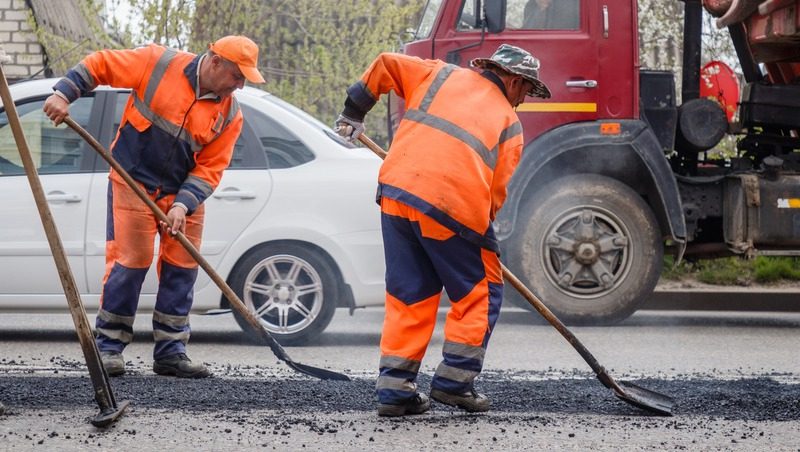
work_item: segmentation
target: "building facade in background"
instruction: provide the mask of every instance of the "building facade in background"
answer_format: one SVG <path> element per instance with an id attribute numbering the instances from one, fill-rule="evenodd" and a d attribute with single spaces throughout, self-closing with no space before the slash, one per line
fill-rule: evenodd
<path id="1" fill-rule="evenodd" d="M 6 54 L 11 57 L 11 63 L 4 65 L 3 69 L 7 79 L 12 82 L 32 78 L 50 77 L 62 75 L 85 55 L 99 48 L 117 47 L 117 45 L 104 28 L 99 13 L 103 10 L 96 5 L 95 0 L 0 0 L 0 41 Z"/>

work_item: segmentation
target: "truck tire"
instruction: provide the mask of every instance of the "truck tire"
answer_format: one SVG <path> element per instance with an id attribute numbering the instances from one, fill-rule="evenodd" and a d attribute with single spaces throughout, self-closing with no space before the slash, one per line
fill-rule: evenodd
<path id="1" fill-rule="evenodd" d="M 651 209 L 638 194 L 626 185 L 608 177 L 591 174 L 579 174 L 556 179 L 521 206 L 517 227 L 506 249 L 511 269 L 565 323 L 575 325 L 607 325 L 616 323 L 630 316 L 653 291 L 661 272 L 663 249 L 659 227 Z M 504 291 L 510 301 L 530 309 L 531 305 L 510 286 Z"/>

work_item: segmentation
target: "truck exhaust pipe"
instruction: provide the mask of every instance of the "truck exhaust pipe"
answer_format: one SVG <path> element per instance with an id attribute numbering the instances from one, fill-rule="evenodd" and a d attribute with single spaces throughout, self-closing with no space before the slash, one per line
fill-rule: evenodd
<path id="1" fill-rule="evenodd" d="M 683 63 L 682 72 L 682 103 L 699 98 L 701 59 L 702 19 L 702 5 L 700 0 L 684 0 L 685 4 L 684 11 Z"/>

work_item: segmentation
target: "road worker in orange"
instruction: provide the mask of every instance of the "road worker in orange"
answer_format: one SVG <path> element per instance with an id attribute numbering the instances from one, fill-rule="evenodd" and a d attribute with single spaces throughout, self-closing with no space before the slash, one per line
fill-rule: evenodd
<path id="1" fill-rule="evenodd" d="M 152 322 L 155 342 L 153 371 L 158 374 L 190 378 L 208 377 L 211 373 L 203 364 L 192 362 L 185 353 L 190 334 L 189 315 L 198 265 L 178 241 L 167 238 L 164 233 L 181 231 L 199 250 L 204 218 L 204 201 L 215 189 L 229 163 L 243 124 L 243 117 L 233 92 L 246 82 L 265 83 L 257 68 L 258 46 L 245 36 L 226 36 L 209 45 L 208 51 L 201 55 L 171 49 L 155 44 L 128 50 L 104 50 L 90 54 L 58 81 L 43 108 L 46 115 L 58 125 L 66 117 L 70 103 L 101 85 L 132 89 L 112 149 L 112 155 L 167 215 L 169 224 L 160 224 L 154 215 L 115 171 L 109 175 L 106 256 L 106 265 L 100 309 L 96 321 L 97 343 L 106 371 L 113 376 L 125 373 L 124 348 L 133 340 L 133 328 L 141 287 L 153 259 L 155 234 L 161 234 L 158 262 L 159 286 Z"/>
<path id="2" fill-rule="evenodd" d="M 489 399 L 475 390 L 473 381 L 481 371 L 487 344 L 499 313 L 503 287 L 497 242 L 491 224 L 506 198 L 506 187 L 520 158 L 523 145 L 522 128 L 514 109 L 528 96 L 551 97 L 548 88 L 538 79 L 539 61 L 523 49 L 503 43 L 490 58 L 474 59 L 471 65 L 483 69 L 482 73 L 433 60 L 386 53 L 379 55 L 359 81 L 348 88 L 344 109 L 334 124 L 338 133 L 353 142 L 364 130 L 363 119 L 381 95 L 393 90 L 405 101 L 407 109 L 379 175 L 379 196 L 386 264 L 386 310 L 381 343 L 380 370 L 376 385 L 379 416 L 396 416 L 425 413 L 430 407 L 429 398 L 417 391 L 416 381 L 420 365 L 435 326 L 442 288 L 446 290 L 451 303 L 444 330 L 443 358 L 432 379 L 430 395 L 434 400 L 472 412 L 484 412 L 490 408 Z"/>

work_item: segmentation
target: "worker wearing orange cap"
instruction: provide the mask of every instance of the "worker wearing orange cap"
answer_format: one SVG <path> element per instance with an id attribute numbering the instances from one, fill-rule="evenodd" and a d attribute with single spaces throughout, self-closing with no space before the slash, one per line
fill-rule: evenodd
<path id="1" fill-rule="evenodd" d="M 141 289 L 146 273 L 152 262 L 156 234 L 183 232 L 198 250 L 203 227 L 204 201 L 215 189 L 231 159 L 234 147 L 242 128 L 243 118 L 233 92 L 243 87 L 245 82 L 265 83 L 257 68 L 258 46 L 245 36 L 227 36 L 212 43 L 204 54 L 197 55 L 153 44 L 136 49 L 99 51 L 89 55 L 69 71 L 54 87 L 54 93 L 44 102 L 44 113 L 58 125 L 68 113 L 69 104 L 100 85 L 132 89 L 112 149 L 112 155 L 167 215 L 168 224 L 162 224 L 113 169 L 109 175 L 106 263 L 101 306 L 96 319 L 97 342 L 107 373 L 113 376 L 125 373 L 124 348 L 133 340 L 133 326 Z M 161 238 L 158 260 L 159 285 L 153 320 L 155 345 L 153 370 L 158 374 L 200 379 L 211 374 L 203 364 L 193 362 L 186 356 L 186 345 L 190 336 L 189 315 L 198 265 L 178 241 Z"/>

